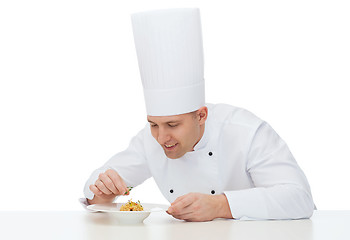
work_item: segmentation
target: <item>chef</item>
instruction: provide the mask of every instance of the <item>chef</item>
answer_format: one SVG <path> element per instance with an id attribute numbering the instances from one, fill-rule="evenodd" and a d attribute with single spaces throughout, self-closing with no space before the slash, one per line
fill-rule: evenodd
<path id="1" fill-rule="evenodd" d="M 86 183 L 84 190 L 87 204 L 114 202 L 118 195 L 130 194 L 127 187 L 135 187 L 149 178 L 153 177 L 161 192 L 171 204 L 167 213 L 178 219 L 189 221 L 208 221 L 218 218 L 251 219 L 293 219 L 308 218 L 313 214 L 314 205 L 308 181 L 285 143 L 268 123 L 246 110 L 225 104 L 209 104 L 205 102 L 203 51 L 199 9 L 166 9 L 138 13 L 131 15 L 135 44 L 143 87 L 147 113 L 147 125 L 131 141 L 127 149 L 115 155 L 101 167 L 94 171 Z"/>

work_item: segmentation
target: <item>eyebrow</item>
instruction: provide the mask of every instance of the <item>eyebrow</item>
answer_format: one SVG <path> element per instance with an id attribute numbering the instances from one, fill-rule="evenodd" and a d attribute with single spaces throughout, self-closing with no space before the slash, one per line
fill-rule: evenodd
<path id="1" fill-rule="evenodd" d="M 165 122 L 165 124 L 174 123 L 182 122 L 179 120 L 175 120 L 171 121 Z M 158 124 L 148 119 L 146 120 L 151 123 Z"/>

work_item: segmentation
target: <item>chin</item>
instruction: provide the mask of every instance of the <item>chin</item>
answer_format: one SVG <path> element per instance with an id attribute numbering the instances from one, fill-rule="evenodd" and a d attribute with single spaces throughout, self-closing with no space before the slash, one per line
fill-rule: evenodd
<path id="1" fill-rule="evenodd" d="M 185 154 L 174 154 L 176 153 L 172 154 L 169 154 L 165 153 L 168 158 L 172 159 L 176 159 L 180 158 Z"/>
<path id="2" fill-rule="evenodd" d="M 165 153 L 167 157 L 171 159 L 176 159 L 180 157 L 175 156 L 177 155 L 171 154 L 167 154 Z"/>

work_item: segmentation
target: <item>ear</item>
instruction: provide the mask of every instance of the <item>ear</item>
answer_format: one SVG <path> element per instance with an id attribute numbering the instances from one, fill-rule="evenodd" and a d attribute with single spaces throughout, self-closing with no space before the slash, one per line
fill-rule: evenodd
<path id="1" fill-rule="evenodd" d="M 205 106 L 201 107 L 199 110 L 198 108 L 196 115 L 197 113 L 197 119 L 199 119 L 199 124 L 202 125 L 204 124 L 207 119 L 208 115 L 208 108 Z"/>

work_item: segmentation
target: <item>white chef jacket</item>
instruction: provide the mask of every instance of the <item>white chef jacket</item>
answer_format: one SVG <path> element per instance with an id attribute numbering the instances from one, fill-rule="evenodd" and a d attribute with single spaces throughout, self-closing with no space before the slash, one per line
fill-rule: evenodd
<path id="1" fill-rule="evenodd" d="M 158 142 L 152 137 L 149 124 L 132 139 L 128 148 L 112 157 L 105 165 L 94 171 L 86 183 L 84 190 L 85 198 L 93 199 L 93 194 L 88 187 L 97 180 L 99 174 L 109 169 L 115 169 L 128 186 L 137 186 L 147 179 L 153 177 L 161 192 L 169 202 L 173 202 L 176 198 L 191 192 L 196 192 L 208 194 L 226 194 L 232 216 L 237 219 L 290 219 L 309 218 L 313 214 L 314 205 L 308 181 L 292 155 L 286 144 L 266 122 L 244 109 L 224 104 L 207 104 L 208 114 L 204 134 L 192 152 L 188 152 L 179 159 L 171 159 L 167 157 Z"/>

